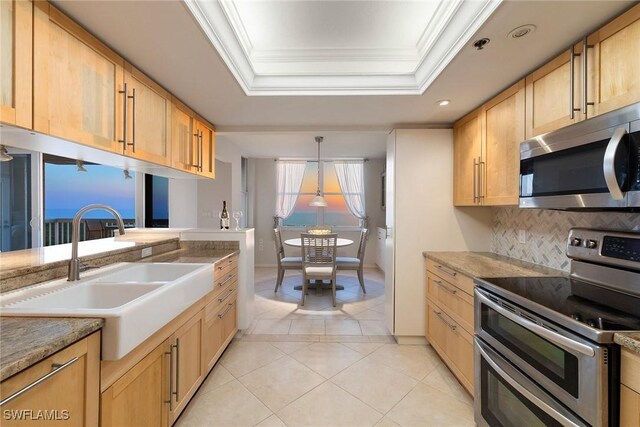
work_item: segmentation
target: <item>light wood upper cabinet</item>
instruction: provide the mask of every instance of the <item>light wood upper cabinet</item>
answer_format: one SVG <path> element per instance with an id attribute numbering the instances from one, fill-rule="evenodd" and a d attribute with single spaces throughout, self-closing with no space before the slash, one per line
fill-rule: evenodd
<path id="1" fill-rule="evenodd" d="M 588 49 L 588 93 L 587 100 L 595 104 L 588 107 L 588 117 L 599 115 L 640 101 L 640 4 L 626 12 L 587 38 L 588 45 L 594 47 Z"/>
<path id="2" fill-rule="evenodd" d="M 198 173 L 199 175 L 211 178 L 215 178 L 215 131 L 213 127 L 200 118 L 196 122 L 196 151 L 197 155 L 196 161 Z"/>
<path id="3" fill-rule="evenodd" d="M 18 420 L 2 417 L 2 426 L 20 426 L 98 426 L 99 406 L 100 333 L 96 332 L 2 382 L 0 386 L 0 399 L 5 399 L 25 389 L 39 380 L 43 380 L 3 405 L 2 411 L 32 410 L 34 415 L 41 411 L 54 411 L 54 419 L 34 419 Z"/>
<path id="4" fill-rule="evenodd" d="M 195 114 L 183 104 L 174 98 L 172 101 L 173 105 L 172 112 L 171 128 L 172 136 L 172 167 L 178 169 L 190 172 L 195 172 L 195 162 L 197 137 L 196 132 L 196 123 Z"/>
<path id="5" fill-rule="evenodd" d="M 32 23 L 33 5 L 31 1 L 25 0 L 5 0 L 0 2 L 0 122 L 27 128 L 32 128 L 32 36 Z"/>
<path id="6" fill-rule="evenodd" d="M 581 63 L 578 56 L 573 57 L 573 79 L 571 75 L 571 55 L 568 50 L 526 77 L 526 138 L 531 138 L 577 122 L 584 118 L 580 111 L 581 99 Z M 578 45 L 573 48 L 576 55 L 580 55 L 582 47 Z M 573 101 L 571 97 L 573 93 Z"/>
<path id="7" fill-rule="evenodd" d="M 38 131 L 109 151 L 117 151 L 118 139 L 122 137 L 121 98 L 118 92 L 123 84 L 123 60 L 117 55 L 54 7 L 45 2 L 37 2 L 34 11 L 34 129 Z"/>
<path id="8" fill-rule="evenodd" d="M 169 384 L 169 355 L 170 348 L 169 339 L 150 353 L 106 390 L 101 395 L 101 427 L 134 427 L 138 426 L 161 427 L 166 426 L 168 418 Z"/>
<path id="9" fill-rule="evenodd" d="M 480 173 L 484 186 L 482 204 L 487 205 L 517 205 L 519 198 L 519 174 L 520 144 L 525 138 L 524 124 L 525 120 L 525 84 L 522 80 L 496 97 L 485 105 L 486 136 Z"/>
<path id="10" fill-rule="evenodd" d="M 459 206 L 474 206 L 480 203 L 479 193 L 478 170 L 482 154 L 483 134 L 483 111 L 480 108 L 464 117 L 454 124 L 454 177 L 453 181 L 454 189 L 454 205 Z"/>
<path id="11" fill-rule="evenodd" d="M 171 140 L 171 112 L 172 108 L 171 95 L 160 86 L 130 64 L 126 63 L 124 74 L 124 85 L 122 89 L 121 102 L 127 102 L 126 115 L 127 124 L 125 142 L 121 143 L 120 147 L 125 155 L 158 164 L 165 165 L 170 165 Z"/>

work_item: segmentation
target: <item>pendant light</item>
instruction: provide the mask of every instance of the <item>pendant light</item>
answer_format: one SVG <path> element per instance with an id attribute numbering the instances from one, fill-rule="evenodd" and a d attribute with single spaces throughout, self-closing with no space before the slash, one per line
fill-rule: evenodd
<path id="1" fill-rule="evenodd" d="M 0 145 L 0 162 L 5 162 L 13 160 L 13 157 L 9 154 L 8 153 L 6 148 L 4 145 Z"/>
<path id="2" fill-rule="evenodd" d="M 314 207 L 327 207 L 327 202 L 323 196 L 321 195 L 320 188 L 320 144 L 323 140 L 323 136 L 316 136 L 315 139 L 318 145 L 318 174 L 317 191 L 316 195 L 309 204 L 309 206 Z"/>
<path id="3" fill-rule="evenodd" d="M 76 160 L 77 173 L 78 172 L 87 172 L 86 168 L 84 166 L 84 162 L 81 160 Z"/>

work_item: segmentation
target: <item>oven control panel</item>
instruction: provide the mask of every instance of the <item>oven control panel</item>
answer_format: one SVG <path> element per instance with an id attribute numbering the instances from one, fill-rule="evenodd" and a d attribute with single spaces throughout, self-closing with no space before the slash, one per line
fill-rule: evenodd
<path id="1" fill-rule="evenodd" d="M 634 232 L 624 232 L 578 228 L 574 228 L 570 230 L 567 242 L 567 255 L 569 258 L 587 261 L 616 266 L 629 267 L 635 270 L 640 270 L 640 233 Z"/>

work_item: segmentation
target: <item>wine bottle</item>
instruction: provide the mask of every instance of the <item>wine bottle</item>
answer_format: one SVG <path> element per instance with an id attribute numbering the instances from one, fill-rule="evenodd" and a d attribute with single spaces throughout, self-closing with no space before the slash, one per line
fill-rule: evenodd
<path id="1" fill-rule="evenodd" d="M 220 228 L 223 229 L 227 230 L 229 229 L 230 223 L 229 214 L 228 214 L 226 201 L 223 201 L 223 209 L 220 218 Z"/>

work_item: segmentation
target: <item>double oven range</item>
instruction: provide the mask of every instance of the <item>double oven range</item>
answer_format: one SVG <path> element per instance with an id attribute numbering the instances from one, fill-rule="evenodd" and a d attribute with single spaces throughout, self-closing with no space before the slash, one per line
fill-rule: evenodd
<path id="1" fill-rule="evenodd" d="M 476 279 L 475 300 L 475 420 L 479 426 L 618 426 L 619 413 L 620 349 L 613 339 L 615 332 L 640 331 L 640 234 L 575 228 L 570 231 L 567 244 L 567 255 L 572 259 L 569 277 L 533 277 Z"/>

